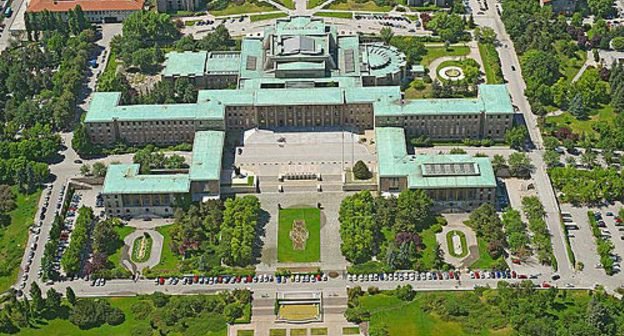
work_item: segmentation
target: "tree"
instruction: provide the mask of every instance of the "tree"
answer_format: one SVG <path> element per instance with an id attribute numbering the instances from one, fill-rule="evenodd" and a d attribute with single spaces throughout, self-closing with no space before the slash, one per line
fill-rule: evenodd
<path id="1" fill-rule="evenodd" d="M 36 282 L 31 283 L 31 288 L 29 292 L 31 297 L 32 303 L 31 307 L 32 311 L 35 316 L 40 316 L 44 311 L 46 303 L 42 297 L 42 293 L 40 288 Z"/>
<path id="2" fill-rule="evenodd" d="M 426 28 L 432 30 L 435 34 L 440 36 L 443 41 L 449 41 L 453 43 L 458 41 L 464 33 L 464 22 L 460 16 L 456 14 L 449 14 L 445 12 L 442 12 L 437 14 L 430 20 L 426 26 Z"/>
<path id="3" fill-rule="evenodd" d="M 577 94 L 571 99 L 569 104 L 568 111 L 578 119 L 583 120 L 587 119 L 587 110 L 580 95 L 581 94 Z"/>
<path id="4" fill-rule="evenodd" d="M 454 147 L 456 148 L 452 148 L 449 152 L 449 154 L 453 155 L 462 154 L 466 154 L 467 152 L 462 148 Z"/>
<path id="5" fill-rule="evenodd" d="M 623 51 L 624 49 L 624 37 L 621 37 L 620 36 L 613 38 L 611 41 L 611 47 L 617 51 Z"/>
<path id="6" fill-rule="evenodd" d="M 513 152 L 509 157 L 508 162 L 510 173 L 514 176 L 524 176 L 530 174 L 534 167 L 532 164 L 530 159 L 526 153 Z"/>
<path id="7" fill-rule="evenodd" d="M 16 195 L 12 191 L 10 186 L 2 184 L 0 187 L 0 214 L 5 214 L 15 209 L 16 207 Z"/>
<path id="8" fill-rule="evenodd" d="M 552 85 L 558 80 L 561 75 L 559 71 L 559 62 L 553 53 L 539 50 L 529 50 L 521 57 L 522 73 L 527 81 L 527 87 L 530 87 L 529 83 Z"/>
<path id="9" fill-rule="evenodd" d="M 555 150 L 559 145 L 559 141 L 556 137 L 550 136 L 549 136 L 543 139 L 545 149 L 550 150 Z"/>
<path id="10" fill-rule="evenodd" d="M 221 232 L 220 250 L 224 261 L 227 265 L 244 266 L 251 264 L 254 258 L 253 251 L 256 227 L 260 211 L 260 204 L 258 199 L 254 196 L 245 196 L 240 198 L 228 199 L 225 203 L 225 209 L 223 213 L 223 220 Z"/>
<path id="11" fill-rule="evenodd" d="M 61 307 L 61 294 L 52 288 L 50 288 L 46 293 L 45 303 L 46 309 L 49 312 L 53 314 L 57 314 L 59 311 Z"/>
<path id="12" fill-rule="evenodd" d="M 608 16 L 609 14 L 613 13 L 614 9 L 613 8 L 614 4 L 613 0 L 587 0 L 587 4 L 592 14 L 596 15 L 597 17 L 604 18 Z"/>
<path id="13" fill-rule="evenodd" d="M 549 168 L 554 167 L 560 164 L 560 154 L 557 152 L 553 150 L 548 150 L 543 154 L 543 159 L 546 164 Z"/>
<path id="14" fill-rule="evenodd" d="M 84 176 L 90 175 L 91 169 L 90 165 L 89 165 L 85 163 L 80 168 L 80 174 Z"/>
<path id="15" fill-rule="evenodd" d="M 72 306 L 76 304 L 77 299 L 75 294 L 72 288 L 68 286 L 67 288 L 66 286 L 66 298 L 68 301 Z"/>
<path id="16" fill-rule="evenodd" d="M 576 159 L 572 156 L 567 156 L 566 159 L 566 163 L 568 166 L 575 167 L 576 165 Z"/>
<path id="17" fill-rule="evenodd" d="M 96 147 L 92 144 L 90 138 L 88 134 L 85 126 L 80 122 L 74 130 L 72 140 L 72 147 L 79 155 L 83 156 L 92 154 L 96 151 Z"/>
<path id="18" fill-rule="evenodd" d="M 597 155 L 594 151 L 589 148 L 587 148 L 581 156 L 581 163 L 587 167 L 590 168 L 594 167 L 596 163 Z"/>
<path id="19" fill-rule="evenodd" d="M 525 126 L 516 126 L 507 130 L 505 134 L 505 141 L 511 148 L 515 149 L 519 149 L 523 148 L 525 141 L 528 136 L 528 132 Z"/>
<path id="20" fill-rule="evenodd" d="M 380 36 L 381 38 L 384 43 L 389 45 L 391 41 L 394 36 L 394 33 L 391 28 L 387 27 L 383 27 L 380 31 Z"/>
<path id="21" fill-rule="evenodd" d="M 474 29 L 474 33 L 475 37 L 479 42 L 489 44 L 493 44 L 496 40 L 496 34 L 494 30 L 492 28 L 488 27 L 477 27 Z"/>
<path id="22" fill-rule="evenodd" d="M 496 173 L 501 169 L 507 166 L 505 158 L 501 155 L 499 154 L 495 154 L 492 160 L 492 166 L 495 173 Z"/>
<path id="23" fill-rule="evenodd" d="M 353 168 L 353 173 L 355 178 L 359 180 L 367 180 L 371 178 L 372 177 L 372 173 L 371 172 L 365 163 L 361 160 L 360 160 L 355 163 L 355 164 Z"/>
<path id="24" fill-rule="evenodd" d="M 347 321 L 358 324 L 365 320 L 367 320 L 370 316 L 370 312 L 364 308 L 359 306 L 355 307 L 351 307 L 347 308 L 344 314 Z"/>
<path id="25" fill-rule="evenodd" d="M 97 177 L 105 177 L 107 170 L 107 168 L 105 164 L 103 163 L 98 161 L 93 164 L 92 171 L 94 176 Z"/>
<path id="26" fill-rule="evenodd" d="M 242 316 L 243 312 L 242 305 L 238 302 L 234 302 L 225 306 L 224 311 L 223 309 L 223 314 L 227 322 L 231 324 L 232 323 L 237 319 Z"/>
<path id="27" fill-rule="evenodd" d="M 600 331 L 602 335 L 613 335 L 615 331 L 615 324 L 609 308 L 604 305 L 597 296 L 593 296 L 588 305 L 586 314 L 587 316 L 586 320 L 588 324 L 594 327 Z"/>
<path id="28" fill-rule="evenodd" d="M 421 228 L 425 221 L 430 215 L 430 209 L 432 205 L 432 200 L 427 196 L 425 192 L 421 190 L 406 189 L 400 193 L 397 202 L 397 212 L 395 226 L 394 228 L 396 232 L 415 232 L 419 228 Z"/>

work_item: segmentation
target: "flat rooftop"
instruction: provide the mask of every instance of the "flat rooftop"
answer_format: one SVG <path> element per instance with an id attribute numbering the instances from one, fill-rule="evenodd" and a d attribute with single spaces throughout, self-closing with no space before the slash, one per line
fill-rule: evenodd
<path id="1" fill-rule="evenodd" d="M 163 76 L 193 76 L 198 77 L 204 75 L 206 68 L 206 62 L 208 54 L 206 51 L 199 51 L 197 52 L 189 51 L 183 52 L 170 52 L 166 54 L 166 59 L 164 63 L 164 68 L 162 72 Z"/>
<path id="2" fill-rule="evenodd" d="M 191 181 L 219 180 L 222 166 L 222 159 L 225 136 L 225 132 L 219 131 L 200 131 L 195 133 L 193 146 L 192 159 L 189 172 L 189 176 Z"/>
<path id="3" fill-rule="evenodd" d="M 378 127 L 375 129 L 379 171 L 380 177 L 407 177 L 408 187 L 412 189 L 474 188 L 488 188 L 496 186 L 496 179 L 489 158 L 479 157 L 474 157 L 467 155 L 408 155 L 406 148 L 405 134 L 403 129 L 398 127 Z"/>
<path id="4" fill-rule="evenodd" d="M 386 99 L 378 101 L 374 104 L 376 116 L 429 115 L 462 114 L 494 113 L 501 114 L 514 113 L 513 106 L 508 92 L 506 86 L 502 85 L 478 85 L 478 98 L 455 98 L 433 99 L 396 100 Z"/>

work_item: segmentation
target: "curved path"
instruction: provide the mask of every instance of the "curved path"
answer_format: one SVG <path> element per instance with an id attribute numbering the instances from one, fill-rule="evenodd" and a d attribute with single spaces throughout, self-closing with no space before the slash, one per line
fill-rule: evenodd
<path id="1" fill-rule="evenodd" d="M 463 56 L 445 56 L 434 59 L 431 63 L 427 66 L 429 70 L 429 75 L 432 80 L 436 80 L 438 76 L 437 69 L 442 62 L 449 61 L 455 61 L 462 60 L 467 58 L 471 58 L 475 60 L 479 64 L 481 73 L 485 75 L 485 72 L 481 56 L 479 52 L 478 46 L 475 41 L 465 44 L 465 46 L 469 47 L 470 51 L 467 55 Z M 451 47 L 456 46 L 464 46 L 462 45 L 451 45 Z M 425 46 L 431 46 L 430 44 Z"/>
<path id="2" fill-rule="evenodd" d="M 127 258 L 131 259 L 133 251 L 135 239 L 141 237 L 144 233 L 148 233 L 152 239 L 152 246 L 150 256 L 148 260 L 142 263 L 138 263 L 130 262 L 136 266 L 136 271 L 141 272 L 145 268 L 156 266 L 160 261 L 161 254 L 163 246 L 164 238 L 160 233 L 154 230 L 143 230 L 139 229 L 128 235 L 124 239 L 125 245 L 129 247 Z"/>

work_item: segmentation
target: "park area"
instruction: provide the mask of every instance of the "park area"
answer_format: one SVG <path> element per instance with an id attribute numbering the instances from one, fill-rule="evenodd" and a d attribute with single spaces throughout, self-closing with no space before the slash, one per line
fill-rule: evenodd
<path id="1" fill-rule="evenodd" d="M 19 270 L 19 266 L 22 259 L 28 238 L 30 224 L 32 226 L 41 192 L 37 191 L 31 194 L 18 193 L 16 188 L 13 188 L 13 192 L 17 194 L 16 203 L 16 208 L 7 214 L 11 220 L 8 225 L 0 227 L 0 293 L 8 290 L 17 280 Z"/>
<path id="2" fill-rule="evenodd" d="M 279 210 L 278 235 L 278 262 L 316 262 L 320 260 L 320 210 L 316 208 L 289 208 Z"/>
<path id="3" fill-rule="evenodd" d="M 280 305 L 278 316 L 278 320 L 290 321 L 294 322 L 301 321 L 309 321 L 318 320 L 320 313 L 320 309 L 318 304 L 290 304 L 286 305 Z"/>

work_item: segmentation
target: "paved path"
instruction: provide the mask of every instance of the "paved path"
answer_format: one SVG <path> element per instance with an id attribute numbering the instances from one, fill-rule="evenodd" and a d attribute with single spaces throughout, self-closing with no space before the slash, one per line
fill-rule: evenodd
<path id="1" fill-rule="evenodd" d="M 470 257 L 471 261 L 477 260 L 479 256 L 478 253 L 478 247 L 476 235 L 472 230 L 465 225 L 460 223 L 450 224 L 443 227 L 442 232 L 436 234 L 436 239 L 443 251 L 444 256 L 444 260 L 448 262 L 456 267 L 461 268 L 465 267 L 467 263 L 465 261 Z M 463 247 L 470 253 L 462 258 L 453 257 L 449 251 L 454 250 L 454 246 L 448 246 L 447 235 L 449 231 L 458 231 L 463 232 L 466 237 L 466 246 Z M 477 252 L 476 256 L 470 255 L 473 250 Z"/>
<path id="2" fill-rule="evenodd" d="M 124 242 L 129 248 L 128 256 L 130 259 L 134 252 L 134 240 L 142 236 L 146 233 L 149 234 L 152 239 L 152 245 L 149 258 L 147 261 L 140 263 L 136 263 L 131 261 L 136 267 L 136 272 L 141 272 L 145 268 L 150 268 L 156 266 L 160 261 L 162 251 L 164 244 L 164 237 L 158 232 L 154 230 L 136 230 L 130 234 L 125 237 Z"/>
<path id="3" fill-rule="evenodd" d="M 437 70 L 440 64 L 446 61 L 457 61 L 466 59 L 471 58 L 475 60 L 479 65 L 481 74 L 485 74 L 485 72 L 482 59 L 476 42 L 472 41 L 472 42 L 465 44 L 452 45 L 451 47 L 456 46 L 467 46 L 471 49 L 467 56 L 445 56 L 434 59 L 428 66 L 429 70 L 429 75 L 433 81 L 434 80 L 437 79 L 438 75 Z"/>

